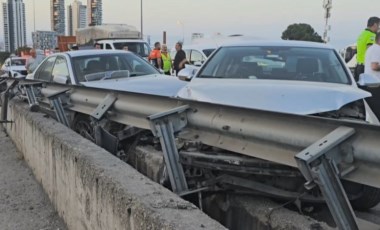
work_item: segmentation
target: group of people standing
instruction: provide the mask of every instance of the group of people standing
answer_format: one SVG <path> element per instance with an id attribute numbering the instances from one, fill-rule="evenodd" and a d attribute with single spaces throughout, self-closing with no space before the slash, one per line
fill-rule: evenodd
<path id="1" fill-rule="evenodd" d="M 172 75 L 172 71 L 177 76 L 178 76 L 178 72 L 185 67 L 185 63 L 187 62 L 185 53 L 182 49 L 182 43 L 178 42 L 175 46 L 176 52 L 173 62 L 168 49 L 168 48 L 166 44 L 161 45 L 159 41 L 154 44 L 154 48 L 151 52 L 148 58 L 148 59 L 156 68 L 161 69 L 163 70 L 164 74 L 168 75 Z"/>
<path id="2" fill-rule="evenodd" d="M 355 80 L 358 81 L 360 74 L 365 73 L 380 79 L 380 18 L 376 17 L 369 18 L 367 23 L 367 27 L 359 36 L 357 42 L 357 65 L 355 71 Z M 372 97 L 365 98 L 367 103 L 377 117 L 380 118 L 380 89 L 378 88 L 362 87 L 358 86 L 371 93 Z"/>

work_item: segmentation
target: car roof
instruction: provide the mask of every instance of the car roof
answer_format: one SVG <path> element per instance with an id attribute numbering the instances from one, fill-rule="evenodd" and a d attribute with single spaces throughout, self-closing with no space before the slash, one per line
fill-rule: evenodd
<path id="1" fill-rule="evenodd" d="M 323 43 L 314 42 L 300 41 L 280 40 L 278 41 L 264 41 L 250 40 L 248 41 L 243 41 L 227 43 L 226 43 L 220 46 L 223 47 L 228 47 L 249 46 L 268 46 L 289 47 L 295 47 L 312 48 L 333 49 L 333 47 L 327 44 Z"/>
<path id="2" fill-rule="evenodd" d="M 132 52 L 121 50 L 107 50 L 95 49 L 91 49 L 89 50 L 82 50 L 72 51 L 64 52 L 63 54 L 67 54 L 72 57 L 86 56 L 91 55 L 111 54 L 122 54 L 127 52 L 130 53 Z M 58 54 L 62 54 L 63 53 L 56 53 Z"/>
<path id="3" fill-rule="evenodd" d="M 146 43 L 146 41 L 139 39 L 101 39 L 96 41 L 97 42 L 131 42 Z"/>
<path id="4" fill-rule="evenodd" d="M 214 49 L 218 48 L 218 46 L 214 44 L 192 44 L 190 45 L 185 45 L 181 48 L 184 49 L 196 49 L 200 50 L 207 49 Z"/>
<path id="5" fill-rule="evenodd" d="M 15 56 L 17 57 L 11 57 L 7 58 L 8 60 L 12 59 L 13 60 L 26 60 L 26 57 L 21 57 Z"/>

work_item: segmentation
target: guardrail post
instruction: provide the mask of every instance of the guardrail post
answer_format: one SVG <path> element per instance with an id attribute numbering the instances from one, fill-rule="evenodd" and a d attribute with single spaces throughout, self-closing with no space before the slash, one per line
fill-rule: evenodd
<path id="1" fill-rule="evenodd" d="M 7 119 L 8 109 L 8 103 L 11 96 L 10 94 L 10 90 L 11 90 L 18 85 L 19 81 L 14 80 L 4 91 L 5 92 L 1 92 L 1 99 L 0 97 L 1 103 L 1 114 L 0 123 L 13 123 L 12 121 L 8 121 Z M 2 83 L 4 83 L 3 81 Z"/>
<path id="2" fill-rule="evenodd" d="M 37 112 L 39 109 L 39 104 L 35 95 L 35 90 L 34 86 L 37 85 L 41 85 L 42 83 L 43 82 L 38 82 L 36 83 L 25 83 L 20 86 L 25 90 L 25 91 L 29 105 L 29 107 L 30 111 L 35 112 Z"/>
<path id="3" fill-rule="evenodd" d="M 47 97 L 49 100 L 54 109 L 57 119 L 59 122 L 68 127 L 70 127 L 69 121 L 68 120 L 64 109 L 62 103 L 61 97 L 67 94 L 65 93 L 71 89 L 65 89 L 54 94 L 50 95 Z"/>
<path id="4" fill-rule="evenodd" d="M 354 128 L 343 127 L 339 127 L 295 156 L 299 168 L 307 181 L 305 185 L 306 189 L 311 189 L 317 185 L 318 185 L 324 197 L 334 219 L 339 229 L 352 230 L 357 230 L 359 229 L 355 215 L 340 180 L 339 176 L 341 175 L 342 169 L 338 167 L 337 161 L 341 159 L 339 155 L 339 145 L 355 133 Z"/>
<path id="5" fill-rule="evenodd" d="M 186 111 L 190 106 L 186 105 L 165 112 L 149 116 L 148 118 L 151 123 L 151 129 L 154 135 L 160 138 L 160 142 L 164 153 L 164 158 L 172 188 L 175 193 L 180 194 L 188 190 L 188 186 L 186 180 L 184 171 L 179 159 L 179 155 L 175 139 L 175 133 L 183 129 L 187 124 L 187 120 Z"/>

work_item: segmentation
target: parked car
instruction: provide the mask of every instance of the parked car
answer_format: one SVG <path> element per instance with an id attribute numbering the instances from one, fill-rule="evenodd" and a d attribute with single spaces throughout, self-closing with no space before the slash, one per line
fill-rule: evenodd
<path id="1" fill-rule="evenodd" d="M 41 81 L 54 82 L 64 84 L 82 85 L 90 87 L 119 90 L 152 94 L 156 95 L 173 96 L 183 87 L 187 84 L 173 77 L 167 76 L 162 74 L 145 60 L 132 52 L 116 50 L 81 50 L 54 54 L 46 58 L 37 68 L 33 73 L 28 75 L 26 79 L 32 79 Z"/>
<path id="2" fill-rule="evenodd" d="M 17 57 L 11 57 L 6 59 L 2 67 L 1 68 L 1 73 L 0 75 L 8 77 L 22 77 L 27 75 L 27 71 L 25 67 L 26 61 L 26 59 L 25 58 Z"/>
<path id="3" fill-rule="evenodd" d="M 371 96 L 371 94 L 358 88 L 351 73 L 338 53 L 330 46 L 323 44 L 307 42 L 291 41 L 267 42 L 254 41 L 252 42 L 242 42 L 221 46 L 202 67 L 199 71 L 195 71 L 191 68 L 185 69 L 179 73 L 179 77 L 186 80 L 190 80 L 189 84 L 178 93 L 178 97 L 195 100 L 270 111 L 306 115 L 315 115 L 328 117 L 364 120 L 374 123 L 379 123 L 376 117 L 363 99 Z"/>
<path id="4" fill-rule="evenodd" d="M 295 41 L 261 42 L 242 42 L 220 46 L 198 71 L 191 68 L 180 71 L 179 78 L 190 81 L 188 85 L 179 91 L 177 96 L 182 98 L 219 104 L 292 114 L 319 116 L 338 119 L 351 120 L 357 122 L 367 122 L 379 125 L 378 120 L 364 99 L 372 95 L 364 90 L 359 89 L 350 71 L 341 56 L 331 47 L 325 44 Z M 356 183 L 342 180 L 342 184 L 349 195 L 351 203 L 355 209 L 364 210 L 371 208 L 379 204 L 380 200 L 380 189 Z M 286 184 L 276 184 L 278 177 L 266 179 L 272 186 L 289 191 L 298 192 L 303 188 L 305 182 L 302 177 L 297 178 L 285 177 L 279 180 L 287 181 Z M 363 86 L 380 86 L 379 80 L 363 73 L 360 78 L 359 84 Z M 318 189 L 312 194 L 318 194 Z M 258 176 L 258 180 L 263 178 Z"/>
<path id="5" fill-rule="evenodd" d="M 188 60 L 189 64 L 194 66 L 199 67 L 203 64 L 212 53 L 214 51 L 218 48 L 215 44 L 198 44 L 196 45 L 183 46 L 183 50 L 185 51 L 186 55 L 186 59 Z M 176 52 L 175 48 L 171 51 L 171 55 L 172 59 L 174 59 Z"/>

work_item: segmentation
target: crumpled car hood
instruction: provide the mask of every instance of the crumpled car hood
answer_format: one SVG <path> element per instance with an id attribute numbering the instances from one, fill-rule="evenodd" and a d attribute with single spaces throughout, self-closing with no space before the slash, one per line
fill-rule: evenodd
<path id="1" fill-rule="evenodd" d="M 187 99 L 239 107 L 250 108 L 269 111 L 296 114 L 303 115 L 307 115 L 337 110 L 348 103 L 369 97 L 371 94 L 356 87 L 351 85 L 315 82 L 297 81 L 265 80 L 241 79 L 200 79 L 194 78 L 191 82 L 178 93 L 178 97 Z"/>
<path id="2" fill-rule="evenodd" d="M 115 90 L 132 92 L 141 93 L 171 97 L 175 97 L 179 90 L 183 88 L 187 83 L 178 79 L 177 77 L 164 75 L 147 75 L 145 76 L 133 77 L 127 78 L 111 79 L 99 81 L 81 82 L 82 85 L 90 87 Z"/>

